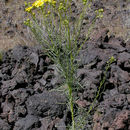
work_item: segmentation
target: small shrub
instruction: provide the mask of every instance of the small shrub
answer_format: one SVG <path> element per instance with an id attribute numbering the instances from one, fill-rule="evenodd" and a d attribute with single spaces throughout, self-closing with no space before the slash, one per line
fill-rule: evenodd
<path id="1" fill-rule="evenodd" d="M 33 3 L 26 3 L 25 1 L 25 7 L 26 5 L 25 11 L 29 13 L 31 18 L 26 20 L 25 23 L 31 30 L 34 36 L 38 42 L 42 45 L 45 52 L 56 65 L 58 70 L 60 74 L 64 79 L 64 81 L 67 86 L 67 91 L 69 103 L 69 108 L 71 112 L 72 124 L 71 130 L 75 130 L 74 109 L 73 94 L 74 90 L 75 92 L 74 83 L 77 79 L 75 79 L 75 75 L 78 65 L 76 58 L 85 42 L 87 41 L 90 35 L 94 25 L 97 18 L 101 18 L 103 17 L 102 13 L 103 9 L 96 10 L 95 13 L 95 17 L 92 22 L 88 30 L 88 32 L 84 41 L 79 45 L 79 38 L 81 34 L 82 25 L 85 13 L 89 9 L 87 8 L 91 8 L 92 0 L 83 0 L 81 4 L 83 8 L 79 11 L 80 15 L 79 16 L 75 16 L 75 20 L 73 21 L 71 20 L 72 12 L 73 14 L 71 7 L 73 1 L 71 0 L 37 0 Z"/>

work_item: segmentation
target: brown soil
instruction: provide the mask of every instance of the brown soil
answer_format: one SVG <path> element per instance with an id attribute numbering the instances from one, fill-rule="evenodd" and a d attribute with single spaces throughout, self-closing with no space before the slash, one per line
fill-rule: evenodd
<path id="1" fill-rule="evenodd" d="M 34 44 L 32 40 L 31 41 L 31 36 L 29 35 L 29 31 L 28 29 L 23 23 L 26 18 L 26 13 L 24 11 L 24 0 L 4 0 L 0 1 L 0 50 L 7 49 L 5 50 L 12 48 L 16 45 L 19 44 L 28 45 L 32 45 Z"/>
<path id="2" fill-rule="evenodd" d="M 12 48 L 17 44 L 30 45 L 34 45 L 35 43 L 31 36 L 29 32 L 29 29 L 25 27 L 23 23 L 26 18 L 27 15 L 24 10 L 24 1 L 26 0 L 1 0 L 0 3 L 0 50 L 5 50 Z M 101 21 L 97 20 L 96 24 L 95 31 L 93 31 L 92 38 L 95 37 L 102 28 L 107 28 L 109 31 L 109 36 L 114 35 L 117 37 L 119 36 L 124 38 L 123 39 L 127 42 L 130 34 L 130 7 L 129 0 L 106 0 L 98 1 L 100 0 L 95 0 L 95 4 L 94 9 L 102 7 L 104 8 L 104 16 L 102 20 Z M 77 6 L 80 7 L 78 3 L 77 4 Z M 75 0 L 77 3 L 79 1 L 77 0 L 77 1 Z M 87 33 L 87 28 L 86 31 Z"/>

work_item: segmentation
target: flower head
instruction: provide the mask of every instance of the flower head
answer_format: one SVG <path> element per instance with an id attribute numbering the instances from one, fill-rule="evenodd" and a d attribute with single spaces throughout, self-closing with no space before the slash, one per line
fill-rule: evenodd
<path id="1" fill-rule="evenodd" d="M 37 8 L 42 6 L 43 4 L 44 6 L 44 0 L 39 0 L 35 1 L 32 5 L 32 6 Z"/>
<path id="2" fill-rule="evenodd" d="M 26 12 L 30 12 L 33 8 L 32 6 L 29 7 L 25 9 Z"/>
<path id="3" fill-rule="evenodd" d="M 55 0 L 51 0 L 51 3 L 54 7 L 56 5 L 56 1 Z"/>
<path id="4" fill-rule="evenodd" d="M 37 8 L 42 6 L 46 3 L 49 3 L 53 5 L 53 7 L 56 3 L 56 1 L 54 0 L 36 0 L 32 5 L 32 6 Z"/>
<path id="5" fill-rule="evenodd" d="M 95 12 L 97 16 L 97 18 L 102 18 L 103 16 L 103 12 L 104 10 L 102 8 L 95 11 Z"/>
<path id="6" fill-rule="evenodd" d="M 63 4 L 64 3 L 60 3 L 59 6 L 58 10 L 59 9 L 61 11 L 66 9 Z"/>

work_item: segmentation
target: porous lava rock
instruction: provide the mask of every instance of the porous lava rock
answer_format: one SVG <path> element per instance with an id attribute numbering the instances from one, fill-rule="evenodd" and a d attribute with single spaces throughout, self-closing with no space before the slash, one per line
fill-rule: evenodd
<path id="1" fill-rule="evenodd" d="M 101 88 L 101 95 L 97 99 L 94 105 L 94 109 L 90 112 L 90 117 L 87 118 L 85 129 L 88 130 L 130 130 L 130 40 L 124 38 L 129 34 L 124 32 L 128 29 L 122 29 L 122 25 L 129 25 L 127 16 L 129 12 L 127 8 L 128 5 L 126 0 L 101 0 L 103 1 L 93 0 L 92 11 L 103 7 L 104 11 L 103 23 L 99 20 L 96 21 L 96 29 L 97 33 L 93 33 L 88 41 L 84 45 L 77 58 L 79 62 L 79 67 L 76 73 L 77 80 L 75 82 L 79 81 L 83 87 L 75 94 L 78 98 L 75 102 L 75 106 L 84 107 L 87 111 L 95 98 L 104 74 L 107 61 L 108 61 L 112 55 L 116 60 L 110 67 L 106 75 L 106 79 L 104 84 Z M 65 130 L 66 126 L 71 124 L 71 118 L 66 105 L 66 99 L 65 95 L 53 90 L 62 84 L 62 80 L 57 73 L 56 68 L 54 64 L 43 51 L 41 46 L 30 47 L 18 45 L 4 53 L 2 61 L 0 63 L 0 130 Z M 10 10 L 11 18 L 8 14 L 8 8 L 2 9 L 3 13 L 2 21 L 6 21 L 8 18 L 8 26 L 4 25 L 2 29 L 11 28 L 4 34 L 13 37 L 14 37 L 13 32 L 11 29 L 14 24 L 11 19 L 15 19 Z M 89 25 L 95 16 L 90 12 L 83 22 L 83 30 L 80 34 L 86 35 L 88 31 L 86 25 Z M 73 13 L 79 14 L 78 10 L 80 7 L 78 3 L 73 3 Z M 119 27 L 117 23 L 122 20 L 123 24 Z M 119 37 L 121 31 L 123 36 L 123 38 Z M 79 40 L 83 41 L 83 36 Z M 74 20 L 75 15 L 71 18 Z M 116 29 L 117 25 L 119 29 Z M 16 26 L 16 30 L 19 30 Z"/>
<path id="2" fill-rule="evenodd" d="M 62 116 L 63 114 L 63 112 L 65 108 L 65 105 L 59 105 L 61 104 L 65 104 L 65 98 L 62 93 L 62 96 L 61 94 L 54 91 L 55 92 L 50 92 L 44 91 L 44 92 L 40 94 L 36 94 L 32 96 L 30 96 L 26 102 L 26 106 L 28 111 L 29 112 L 27 113 L 32 115 L 44 117 L 49 116 L 55 116 L 53 115 Z"/>
<path id="3" fill-rule="evenodd" d="M 54 91 L 50 92 L 46 90 L 52 90 L 58 82 L 54 81 L 54 80 L 58 78 L 55 74 L 54 70 L 52 66 L 52 63 L 48 58 L 42 51 L 40 48 L 40 46 L 32 47 L 23 46 L 19 45 L 20 46 L 17 46 L 13 49 L 6 52 L 5 53 L 3 57 L 2 63 L 0 67 L 0 118 L 0 129 L 3 130 L 9 129 L 18 130 L 30 130 L 34 129 L 34 130 L 38 129 L 38 128 L 42 130 L 43 126 L 42 125 L 42 118 L 49 117 L 47 116 L 54 118 L 49 121 L 51 122 L 57 118 L 59 117 L 59 119 L 64 116 L 64 111 L 66 108 L 66 98 L 64 94 Z M 53 79 L 53 85 L 51 84 L 52 80 Z"/>
<path id="4" fill-rule="evenodd" d="M 57 73 L 55 65 L 48 58 L 41 49 L 40 46 L 32 47 L 22 46 L 18 45 L 13 49 L 5 52 L 0 68 L 0 126 L 1 130 L 7 129 L 18 130 L 42 130 L 43 128 L 52 130 L 53 129 L 63 130 L 68 124 L 67 120 L 71 120 L 70 116 L 66 116 L 68 111 L 66 105 L 66 96 L 58 91 L 54 91 L 55 87 L 56 87 L 62 83 L 62 79 Z M 130 70 L 129 72 L 130 53 L 119 38 L 108 37 L 107 33 L 101 35 L 105 35 L 104 38 L 107 36 L 109 40 L 104 42 L 103 36 L 97 43 L 94 41 L 88 41 L 87 45 L 85 44 L 78 57 L 76 58 L 80 60 L 79 68 L 77 69 L 76 76 L 81 83 L 83 87 L 80 91 L 77 91 L 78 99 L 75 103 L 80 107 L 88 109 L 91 104 L 95 98 L 97 92 L 99 88 L 100 83 L 104 74 L 106 63 L 112 55 L 116 60 L 111 66 L 107 72 L 105 84 L 101 88 L 102 93 L 97 99 L 97 100 L 93 106 L 97 109 L 90 114 L 92 118 L 87 119 L 89 123 L 88 125 L 86 121 L 86 129 L 91 129 L 98 130 L 107 129 L 111 130 L 112 129 L 117 130 L 122 129 L 126 130 L 129 129 L 130 122 L 130 118 L 129 114 L 130 110 Z M 19 56 L 17 48 L 21 54 Z M 63 127 L 58 126 L 63 124 Z M 117 43 L 113 46 L 114 42 Z M 45 121 L 47 123 L 45 126 Z"/>

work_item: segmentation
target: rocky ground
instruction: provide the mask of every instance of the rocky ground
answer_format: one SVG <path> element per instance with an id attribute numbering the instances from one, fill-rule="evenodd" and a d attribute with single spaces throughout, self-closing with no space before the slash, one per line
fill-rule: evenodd
<path id="1" fill-rule="evenodd" d="M 32 37 L 28 28 L 27 29 L 23 23 L 25 19 L 26 20 L 27 13 L 25 13 L 24 8 L 25 10 L 24 4 L 25 0 L 5 0 L 0 0 L 0 50 L 6 50 L 12 48 L 16 45 L 18 44 L 27 45 L 34 45 L 35 43 L 34 39 Z M 103 8 L 104 10 L 104 16 L 102 20 L 97 20 L 95 28 L 95 32 L 94 30 L 93 33 L 92 38 L 94 38 L 96 34 L 98 34 L 101 29 L 107 28 L 109 31 L 109 36 L 114 35 L 117 37 L 123 37 L 123 38 L 126 42 L 129 40 L 130 30 L 130 7 L 129 0 L 94 0 L 92 9 L 95 10 L 99 8 Z M 90 26 L 89 25 L 88 22 L 88 18 L 90 19 L 90 23 L 93 18 L 94 18 L 93 13 L 91 16 L 90 11 L 89 13 L 85 19 L 84 22 L 85 28 L 86 28 L 84 33 L 88 32 L 87 31 L 87 29 L 86 25 Z M 81 0 L 74 0 L 76 4 L 73 5 L 72 9 L 73 9 L 75 13 L 76 16 L 77 10 L 81 10 L 80 1 Z M 26 0 L 26 1 L 30 1 L 28 0 Z"/>
<path id="2" fill-rule="evenodd" d="M 57 76 L 55 73 L 53 64 L 51 62 L 38 47 L 17 46 L 12 50 L 7 51 L 4 55 L 0 67 L 0 129 L 5 130 L 64 130 L 67 123 L 68 118 L 66 111 L 66 100 L 65 96 L 57 91 L 49 91 L 54 89 L 58 84 L 60 84 Z M 79 57 L 82 61 L 80 67 L 77 72 L 77 75 L 84 87 L 82 91 L 78 93 L 79 97 L 77 104 L 81 107 L 89 107 L 93 100 L 102 75 L 104 71 L 105 65 L 109 57 L 113 55 L 116 59 L 116 62 L 111 65 L 111 69 L 109 71 L 107 79 L 102 96 L 98 100 L 96 110 L 93 116 L 93 120 L 90 120 L 89 124 L 87 124 L 86 129 L 103 130 L 111 129 L 118 130 L 126 130 L 130 129 L 130 63 L 130 46 L 126 46 L 126 43 L 121 39 L 113 37 L 108 38 L 107 42 L 104 42 L 108 36 L 103 34 L 104 38 L 98 42 L 91 42 L 87 44 L 87 49 L 85 46 Z M 57 126 L 64 126 L 62 128 Z M 102 35 L 98 38 L 101 39 Z"/>
<path id="3" fill-rule="evenodd" d="M 29 37 L 26 33 L 27 28 L 21 23 L 21 19 L 27 14 L 23 14 L 23 0 L 20 1 L 16 0 L 3 0 L 1 3 L 2 7 L 0 19 L 1 20 L 0 25 L 1 30 L 0 35 L 0 49 L 14 48 L 4 53 L 2 61 L 0 63 L 0 130 L 66 130 L 66 126 L 71 122 L 69 113 L 66 104 L 66 96 L 60 92 L 54 90 L 57 86 L 61 84 L 61 81 L 55 70 L 55 66 L 44 53 L 40 46 L 30 47 L 21 45 L 13 47 L 19 40 L 19 42 L 23 44 L 27 43 Z M 77 71 L 77 76 L 84 87 L 81 91 L 78 92 L 78 100 L 75 102 L 77 106 L 85 108 L 89 107 L 95 97 L 98 87 L 104 72 L 106 63 L 112 55 L 116 60 L 111 66 L 107 74 L 107 78 L 104 89 L 102 87 L 102 94 L 95 104 L 95 108 L 92 112 L 86 123 L 86 130 L 130 130 L 130 50 L 129 31 L 130 27 L 129 16 L 129 2 L 126 0 L 105 0 L 99 1 L 95 0 L 93 4 L 93 9 L 104 7 L 104 16 L 103 20 L 98 20 L 94 31 L 89 41 L 85 45 L 79 55 L 81 62 L 79 69 Z M 21 37 L 20 38 L 16 35 L 20 30 L 22 35 L 17 34 Z M 84 27 L 87 23 L 84 20 Z M 14 39 L 18 37 L 18 41 Z M 91 14 L 89 18 L 90 19 L 92 18 Z M 13 42 L 15 44 L 10 46 Z M 15 3 L 17 3 L 18 7 Z"/>

